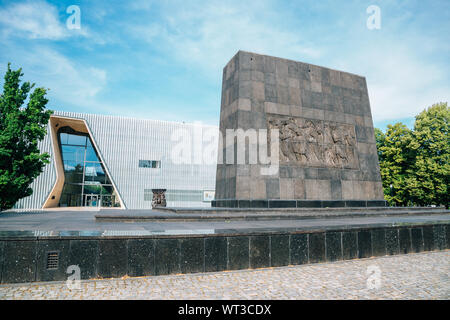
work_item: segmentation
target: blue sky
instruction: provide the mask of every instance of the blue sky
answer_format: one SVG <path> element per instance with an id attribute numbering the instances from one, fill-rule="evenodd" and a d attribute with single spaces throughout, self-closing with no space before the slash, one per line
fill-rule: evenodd
<path id="1" fill-rule="evenodd" d="M 92 1 L 0 1 L 0 74 L 4 74 L 8 61 L 14 68 L 23 67 L 24 79 L 49 88 L 49 109 L 190 122 L 197 121 L 217 125 L 219 116 L 222 68 L 239 49 L 291 59 L 355 73 L 366 76 L 375 126 L 383 128 L 389 123 L 401 121 L 411 126 L 415 115 L 431 104 L 450 99 L 450 1 L 380 1 L 274 1 L 270 0 L 240 1 Z M 81 12 L 81 29 L 66 28 L 67 9 L 71 5 L 78 5 Z M 365 10 L 371 5 L 377 5 L 381 11 L 381 29 L 369 30 L 366 25 L 369 15 Z"/>

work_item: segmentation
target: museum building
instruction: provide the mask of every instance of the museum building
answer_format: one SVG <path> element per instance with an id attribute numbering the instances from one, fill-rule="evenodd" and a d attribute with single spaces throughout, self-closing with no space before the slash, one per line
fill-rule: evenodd
<path id="1" fill-rule="evenodd" d="M 163 192 L 165 204 L 171 207 L 201 207 L 210 206 L 214 197 L 217 155 L 217 142 L 212 140 L 209 147 L 211 161 L 195 161 L 204 146 L 202 141 L 195 140 L 198 135 L 202 139 L 205 132 L 211 136 L 218 133 L 218 127 L 205 125 L 112 116 L 55 111 L 49 122 L 46 137 L 38 144 L 41 151 L 50 154 L 50 162 L 32 184 L 33 194 L 17 202 L 14 209 L 41 209 L 63 207 L 111 207 L 133 209 L 142 209 L 151 208 L 156 194 Z M 173 153 L 181 145 L 183 161 L 177 160 L 178 155 Z"/>

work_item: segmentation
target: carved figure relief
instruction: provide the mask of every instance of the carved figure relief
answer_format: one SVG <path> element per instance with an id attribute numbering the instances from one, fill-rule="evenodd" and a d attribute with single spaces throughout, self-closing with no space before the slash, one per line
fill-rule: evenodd
<path id="1" fill-rule="evenodd" d="M 294 163 L 306 166 L 320 166 L 344 168 L 358 168 L 358 163 L 355 154 L 356 139 L 354 126 L 347 124 L 317 120 L 290 117 L 286 118 L 273 117 L 268 119 L 268 129 L 278 129 L 280 138 L 280 163 Z"/>

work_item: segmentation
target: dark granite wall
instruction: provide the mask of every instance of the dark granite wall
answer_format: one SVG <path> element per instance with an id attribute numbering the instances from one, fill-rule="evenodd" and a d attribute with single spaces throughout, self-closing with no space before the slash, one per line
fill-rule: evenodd
<path id="1" fill-rule="evenodd" d="M 160 275 L 260 268 L 344 260 L 405 253 L 449 249 L 450 245 L 449 233 L 450 225 L 433 225 L 403 227 L 369 228 L 349 230 L 322 230 L 303 232 L 258 233 L 260 234 L 242 233 L 230 235 L 212 235 L 190 236 L 114 238 L 92 237 L 21 238 L 0 239 L 0 283 L 15 283 L 41 281 L 67 281 L 66 269 L 71 265 L 79 265 L 82 279 L 121 277 L 126 275 L 135 276 Z M 48 265 L 48 253 L 58 253 L 58 261 L 56 265 Z"/>

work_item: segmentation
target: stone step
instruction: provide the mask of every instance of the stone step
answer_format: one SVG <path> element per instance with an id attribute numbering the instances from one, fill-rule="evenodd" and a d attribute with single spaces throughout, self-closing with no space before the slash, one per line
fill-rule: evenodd
<path id="1" fill-rule="evenodd" d="M 122 211 L 101 210 L 100 214 L 95 215 L 96 221 L 163 221 L 167 222 L 192 221 L 213 221 L 242 220 L 247 221 L 270 220 L 291 220 L 314 219 L 343 218 L 357 218 L 372 217 L 395 216 L 445 215 L 450 213 L 450 211 L 443 208 L 383 208 L 383 210 L 376 210 L 376 208 L 351 209 L 347 208 L 328 208 L 303 210 L 299 209 L 286 209 L 248 210 L 236 209 L 220 210 L 212 209 L 208 210 L 204 209 L 189 209 L 159 208 L 156 210 L 132 210 Z"/>

